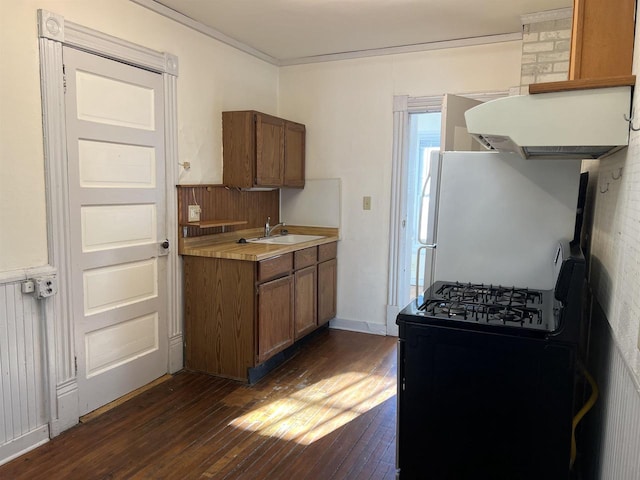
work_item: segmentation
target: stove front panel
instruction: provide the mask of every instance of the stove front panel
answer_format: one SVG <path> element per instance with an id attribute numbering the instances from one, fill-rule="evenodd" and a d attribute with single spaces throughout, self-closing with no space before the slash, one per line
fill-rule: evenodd
<path id="1" fill-rule="evenodd" d="M 569 346 L 550 344 L 544 340 L 438 326 L 404 323 L 401 330 L 400 351 L 398 461 L 401 480 L 426 478 L 445 479 L 539 480 L 543 478 L 568 479 L 575 362 L 575 349 Z"/>

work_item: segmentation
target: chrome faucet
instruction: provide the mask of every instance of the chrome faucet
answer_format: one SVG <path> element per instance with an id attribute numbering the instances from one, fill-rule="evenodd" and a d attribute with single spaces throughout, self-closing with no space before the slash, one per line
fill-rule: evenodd
<path id="1" fill-rule="evenodd" d="M 277 224 L 273 226 L 270 226 L 270 217 L 268 217 L 265 225 L 264 234 L 265 237 L 269 237 L 273 232 L 276 228 L 281 227 L 281 228 L 285 226 L 285 222 L 282 222 Z"/>

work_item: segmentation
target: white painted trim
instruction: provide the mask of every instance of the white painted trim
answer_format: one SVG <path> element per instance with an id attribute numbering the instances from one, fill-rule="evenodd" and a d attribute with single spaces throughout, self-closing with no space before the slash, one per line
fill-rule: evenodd
<path id="1" fill-rule="evenodd" d="M 66 20 L 62 16 L 43 10 L 38 10 L 38 29 L 39 37 L 57 41 L 67 46 L 75 47 L 90 53 L 98 53 L 102 56 L 121 61 L 159 73 L 167 73 L 178 76 L 178 58 L 173 55 L 159 52 L 83 26 Z"/>
<path id="2" fill-rule="evenodd" d="M 393 126 L 392 173 L 389 244 L 388 260 L 389 264 L 388 275 L 388 291 L 387 300 L 386 331 L 390 334 L 398 332 L 395 323 L 395 319 L 391 320 L 389 312 L 395 310 L 400 310 L 399 297 L 402 287 L 400 283 L 406 240 L 407 203 L 405 198 L 407 177 L 406 173 L 409 117 L 409 96 L 394 96 Z"/>
<path id="3" fill-rule="evenodd" d="M 66 133 L 64 118 L 64 87 L 62 57 L 62 44 L 58 39 L 60 35 L 64 36 L 64 19 L 47 12 L 39 11 L 39 23 L 41 35 L 44 18 L 55 18 L 59 21 L 60 31 L 53 31 L 55 40 L 43 35 L 39 38 L 43 121 L 47 224 L 49 264 L 58 270 L 58 294 L 52 298 L 51 314 L 47 322 L 47 356 L 49 376 L 48 384 L 50 403 L 49 407 L 50 435 L 55 436 L 57 422 L 72 425 L 78 422 L 77 401 L 77 387 L 76 391 L 75 409 L 68 409 L 64 412 L 69 417 L 61 419 L 57 386 L 66 382 L 75 383 L 73 327 L 70 314 L 71 310 L 70 260 L 65 247 L 68 241 L 67 191 Z M 49 20 L 49 27 L 54 24 Z"/>
<path id="4" fill-rule="evenodd" d="M 274 65 L 279 65 L 278 59 L 236 40 L 217 30 L 193 19 L 183 14 L 169 8 L 153 0 L 130 0 L 130 1 L 177 22 L 203 34 L 264 61 Z"/>
<path id="5" fill-rule="evenodd" d="M 49 433 L 47 425 L 44 425 L 21 436 L 5 444 L 0 447 L 0 466 L 48 442 L 49 440 Z"/>
<path id="6" fill-rule="evenodd" d="M 362 321 L 335 318 L 330 321 L 329 327 L 333 329 L 344 330 L 378 335 L 387 336 L 385 325 L 384 324 Z"/>
<path id="7" fill-rule="evenodd" d="M 166 166 L 165 170 L 166 178 L 166 234 L 171 246 L 169 252 L 167 260 L 167 286 L 168 304 L 167 309 L 169 345 L 168 372 L 174 373 L 180 370 L 184 366 L 183 355 L 183 312 L 181 307 L 182 303 L 182 266 L 178 254 L 178 242 L 177 195 L 175 186 L 178 182 L 179 172 L 178 132 L 177 103 L 177 79 L 175 75 L 164 73 L 165 116 L 165 150 Z"/>
<path id="8" fill-rule="evenodd" d="M 340 53 L 323 55 L 312 56 L 279 60 L 277 66 L 285 66 L 345 60 L 378 56 L 403 54 L 445 49 L 465 47 L 522 40 L 522 32 L 457 39 L 409 45 Z"/>
<path id="9" fill-rule="evenodd" d="M 75 372 L 71 297 L 72 293 L 70 271 L 68 202 L 67 191 L 65 111 L 62 48 L 65 45 L 163 74 L 165 101 L 165 123 L 166 153 L 165 157 L 167 208 L 166 229 L 172 247 L 167 264 L 168 328 L 171 338 L 182 337 L 182 320 L 180 310 L 180 295 L 178 291 L 177 214 L 175 186 L 178 172 L 177 131 L 177 89 L 178 59 L 173 55 L 157 51 L 66 21 L 62 16 L 38 9 L 38 28 L 40 48 L 41 82 L 43 121 L 49 264 L 58 271 L 59 293 L 47 301 L 47 331 L 49 347 L 50 389 L 50 435 L 55 436 L 79 421 L 77 382 Z M 169 361 L 174 369 L 182 365 L 182 353 L 175 354 Z"/>
<path id="10" fill-rule="evenodd" d="M 303 57 L 288 59 L 279 59 L 235 39 L 215 29 L 167 7 L 153 0 L 130 0 L 130 1 L 175 21 L 192 29 L 275 66 L 285 66 L 325 62 L 386 55 L 410 53 L 441 49 L 454 48 L 522 40 L 522 32 L 457 39 L 442 41 L 392 47 Z"/>
<path id="11" fill-rule="evenodd" d="M 573 14 L 573 7 L 567 7 L 565 8 L 557 9 L 521 15 L 521 24 L 525 25 L 569 18 L 572 18 Z"/>
<path id="12" fill-rule="evenodd" d="M 46 275 L 54 275 L 58 272 L 55 268 L 49 265 L 45 265 L 43 266 L 35 267 L 18 270 L 0 272 L 0 285 L 9 283 L 13 283 L 27 280 L 36 277 Z"/>

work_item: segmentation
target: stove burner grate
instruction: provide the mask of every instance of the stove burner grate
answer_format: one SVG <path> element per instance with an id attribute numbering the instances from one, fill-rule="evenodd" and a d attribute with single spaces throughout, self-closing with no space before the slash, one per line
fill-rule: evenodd
<path id="1" fill-rule="evenodd" d="M 541 307 L 543 298 L 541 292 L 528 289 L 479 284 L 445 283 L 438 287 L 433 294 L 425 296 L 424 302 L 419 308 L 425 315 L 434 317 L 506 326 L 539 328 L 543 326 L 543 317 Z"/>

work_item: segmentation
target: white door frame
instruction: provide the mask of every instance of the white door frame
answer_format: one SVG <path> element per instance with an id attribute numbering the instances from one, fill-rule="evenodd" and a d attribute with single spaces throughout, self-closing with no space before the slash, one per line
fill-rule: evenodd
<path id="1" fill-rule="evenodd" d="M 64 85 L 62 46 L 66 45 L 162 74 L 165 100 L 164 105 L 167 233 L 171 246 L 167 261 L 169 360 L 168 371 L 175 372 L 183 367 L 183 340 L 181 302 L 180 268 L 177 252 L 177 196 L 175 190 L 179 168 L 177 146 L 177 89 L 178 59 L 174 55 L 155 51 L 65 20 L 61 15 L 38 9 L 38 30 L 40 57 L 47 215 L 47 237 L 49 264 L 58 270 L 59 294 L 53 297 L 53 314 L 46 326 L 48 336 L 54 345 L 47 353 L 50 412 L 50 436 L 55 436 L 78 422 L 78 391 L 76 374 L 71 299 L 70 233 L 69 229 L 66 148 Z"/>

